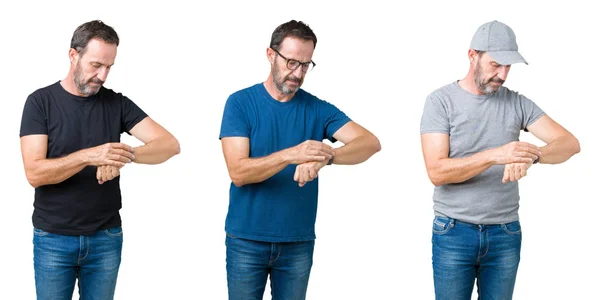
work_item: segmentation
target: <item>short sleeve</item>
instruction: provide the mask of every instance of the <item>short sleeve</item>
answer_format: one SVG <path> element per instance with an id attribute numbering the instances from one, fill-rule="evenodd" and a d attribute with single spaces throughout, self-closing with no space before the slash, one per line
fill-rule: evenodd
<path id="1" fill-rule="evenodd" d="M 324 119 L 324 136 L 334 144 L 337 140 L 333 136 L 340 128 L 352 120 L 343 112 L 334 105 L 326 101 L 320 100 L 321 106 L 319 111 L 321 115 L 320 118 Z"/>
<path id="2" fill-rule="evenodd" d="M 431 133 L 443 133 L 450 134 L 450 124 L 449 117 L 447 111 L 440 98 L 433 95 L 429 95 L 426 99 L 421 119 L 420 128 L 420 134 Z"/>
<path id="3" fill-rule="evenodd" d="M 519 101 L 522 115 L 521 116 L 521 129 L 527 131 L 527 128 L 546 113 L 540 109 L 533 101 L 523 95 L 519 95 Z"/>
<path id="4" fill-rule="evenodd" d="M 127 96 L 122 96 L 121 102 L 122 114 L 121 132 L 125 132 L 130 134 L 130 130 L 148 115 L 131 100 Z"/>
<path id="5" fill-rule="evenodd" d="M 20 130 L 20 137 L 28 135 L 39 134 L 48 135 L 48 130 L 46 114 L 40 98 L 32 94 L 27 99 L 25 103 L 22 115 L 21 125 Z"/>
<path id="6" fill-rule="evenodd" d="M 247 115 L 243 109 L 239 99 L 233 95 L 227 99 L 223 113 L 222 121 L 220 131 L 219 139 L 226 137 L 250 137 L 250 127 L 248 122 Z"/>

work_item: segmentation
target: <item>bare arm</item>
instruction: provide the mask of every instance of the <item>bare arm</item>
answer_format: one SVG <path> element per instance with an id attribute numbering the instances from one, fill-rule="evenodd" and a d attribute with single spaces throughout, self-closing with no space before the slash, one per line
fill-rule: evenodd
<path id="1" fill-rule="evenodd" d="M 286 167 L 290 163 L 283 150 L 264 157 L 256 158 L 249 158 L 249 139 L 244 137 L 228 137 L 222 139 L 222 143 L 223 153 L 225 157 L 228 170 L 231 178 L 234 184 L 239 187 L 248 184 L 261 182 L 271 177 Z"/>
<path id="2" fill-rule="evenodd" d="M 299 164 L 308 161 L 322 161 L 327 160 L 331 157 L 332 149 L 323 143 L 315 141 L 306 141 L 296 146 L 276 152 L 264 157 L 254 158 L 249 158 L 249 139 L 245 137 L 225 137 L 221 139 L 223 151 L 229 174 L 234 184 L 239 187 L 248 184 L 256 183 L 264 181 L 281 171 L 289 164 Z"/>
<path id="3" fill-rule="evenodd" d="M 48 135 L 28 135 L 21 137 L 21 150 L 26 176 L 30 184 L 36 188 L 40 186 L 60 183 L 78 173 L 85 167 L 89 165 L 109 165 L 120 167 L 129 162 L 133 159 L 132 150 L 129 146 L 118 143 L 110 143 L 91 148 L 81 150 L 60 158 L 54 158 L 50 159 L 46 158 L 47 153 Z"/>
<path id="4" fill-rule="evenodd" d="M 468 157 L 458 158 L 449 158 L 449 135 L 444 133 L 427 133 L 421 135 L 422 148 L 428 175 L 432 183 L 436 186 L 452 183 L 458 183 L 463 182 L 476 176 L 495 164 L 505 164 L 515 162 L 531 163 L 540 153 L 536 146 L 522 142 L 512 142 L 503 146 L 486 150 Z"/>
<path id="5" fill-rule="evenodd" d="M 130 132 L 132 135 L 144 143 L 144 146 L 134 147 L 134 152 L 135 158 L 134 162 L 144 164 L 158 164 L 166 161 L 175 155 L 180 154 L 180 145 L 176 138 L 164 128 L 149 117 L 146 117 L 132 128 Z"/>
<path id="6" fill-rule="evenodd" d="M 343 143 L 344 143 L 344 146 L 334 149 L 334 164 L 345 165 L 359 164 L 365 161 L 377 152 L 381 150 L 381 146 L 377 137 L 366 129 L 351 120 L 334 133 L 333 137 Z"/>
<path id="7" fill-rule="evenodd" d="M 493 161 L 488 153 L 482 152 L 476 154 L 468 157 L 458 158 L 448 158 L 449 152 L 449 135 L 442 133 L 428 133 L 421 136 L 422 149 L 425 161 L 427 172 L 432 183 L 436 186 L 452 183 L 456 183 L 463 182 L 481 173 L 493 165 Z"/>
<path id="8" fill-rule="evenodd" d="M 535 136 L 547 144 L 539 149 L 542 151 L 539 163 L 552 164 L 558 164 L 564 162 L 574 155 L 580 152 L 580 145 L 577 138 L 559 124 L 546 115 L 544 115 L 531 125 L 527 129 Z"/>

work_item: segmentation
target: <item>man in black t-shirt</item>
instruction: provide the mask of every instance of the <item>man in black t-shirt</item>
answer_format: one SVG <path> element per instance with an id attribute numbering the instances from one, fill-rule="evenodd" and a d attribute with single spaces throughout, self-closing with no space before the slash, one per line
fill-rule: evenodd
<path id="1" fill-rule="evenodd" d="M 118 271 L 121 259 L 122 235 L 120 214 L 121 200 L 119 181 L 120 168 L 131 162 L 146 164 L 159 164 L 179 153 L 179 142 L 166 130 L 150 118 L 131 99 L 102 86 L 115 60 L 119 38 L 114 29 L 99 21 L 92 21 L 81 25 L 74 32 L 69 50 L 70 68 L 66 78 L 34 92 L 28 97 L 24 107 L 20 131 L 22 155 L 27 179 L 35 189 L 34 212 L 32 217 L 34 229 L 34 265 L 37 295 L 38 299 L 71 299 L 77 278 L 81 299 L 113 299 Z M 120 142 L 120 136 L 124 131 L 142 141 L 145 145 L 134 148 Z"/>

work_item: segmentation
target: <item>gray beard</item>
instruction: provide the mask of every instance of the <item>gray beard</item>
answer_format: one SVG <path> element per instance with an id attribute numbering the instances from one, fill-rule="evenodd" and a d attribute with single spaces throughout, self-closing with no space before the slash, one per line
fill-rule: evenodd
<path id="1" fill-rule="evenodd" d="M 491 95 L 497 91 L 497 89 L 495 89 L 489 85 L 488 84 L 492 81 L 489 81 L 486 83 L 483 82 L 480 75 L 481 75 L 479 71 L 477 70 L 476 70 L 474 75 L 475 79 L 475 83 L 478 90 L 486 95 Z"/>
<path id="2" fill-rule="evenodd" d="M 98 93 L 99 89 L 100 89 L 101 85 L 96 88 L 92 87 L 86 83 L 84 83 L 83 75 L 78 65 L 74 73 L 74 83 L 79 92 L 86 97 L 88 97 Z"/>

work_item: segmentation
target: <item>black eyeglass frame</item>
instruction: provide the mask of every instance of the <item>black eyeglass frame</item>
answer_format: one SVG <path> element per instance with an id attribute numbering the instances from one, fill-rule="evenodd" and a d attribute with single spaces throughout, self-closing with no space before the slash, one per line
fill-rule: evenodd
<path id="1" fill-rule="evenodd" d="M 288 69 L 293 71 L 297 69 L 302 65 L 302 69 L 301 70 L 306 73 L 307 72 L 313 69 L 316 65 L 316 63 L 312 60 L 308 62 L 301 62 L 297 60 L 287 58 L 280 53 L 276 50 L 272 48 L 271 48 L 274 52 L 286 60 L 286 66 Z"/>

